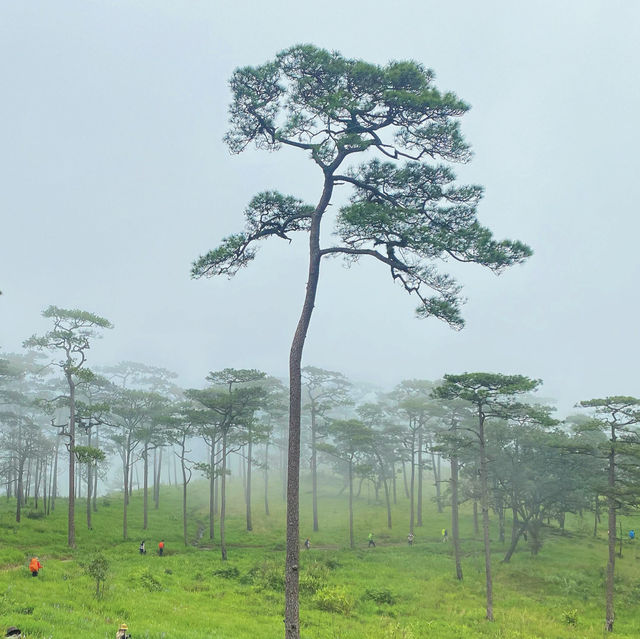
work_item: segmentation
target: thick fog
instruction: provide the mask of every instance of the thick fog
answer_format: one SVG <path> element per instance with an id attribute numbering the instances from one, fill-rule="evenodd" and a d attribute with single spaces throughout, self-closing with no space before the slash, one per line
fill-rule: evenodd
<path id="1" fill-rule="evenodd" d="M 521 374 L 544 379 L 543 395 L 557 398 L 564 413 L 578 400 L 613 394 L 637 395 L 638 236 L 640 228 L 635 191 L 638 148 L 640 4 L 586 0 L 567 2 L 328 2 L 70 2 L 4 2 L 0 7 L 0 185 L 0 350 L 17 351 L 26 337 L 49 329 L 40 312 L 50 304 L 93 311 L 116 325 L 90 352 L 89 367 L 131 359 L 176 370 L 183 386 L 202 386 L 207 372 L 228 366 L 257 368 L 286 377 L 289 346 L 301 306 L 306 276 L 306 237 L 291 244 L 276 239 L 265 242 L 256 260 L 233 280 L 190 280 L 190 263 L 243 225 L 242 212 L 252 193 L 273 188 L 315 203 L 321 190 L 320 170 L 300 151 L 249 151 L 233 157 L 222 141 L 227 126 L 228 80 L 235 66 L 261 64 L 289 45 L 305 41 L 375 63 L 412 58 L 435 70 L 438 89 L 453 91 L 473 106 L 461 125 L 476 154 L 471 164 L 457 169 L 461 180 L 486 187 L 479 218 L 500 238 L 520 239 L 536 252 L 528 262 L 497 277 L 477 266 L 449 267 L 464 284 L 466 329 L 456 333 L 435 319 L 415 320 L 415 302 L 393 283 L 384 267 L 363 263 L 346 269 L 338 259 L 323 263 L 318 299 L 305 352 L 305 363 L 343 372 L 354 379 L 390 386 L 406 378 L 436 379 L 445 373 L 482 370 Z"/>

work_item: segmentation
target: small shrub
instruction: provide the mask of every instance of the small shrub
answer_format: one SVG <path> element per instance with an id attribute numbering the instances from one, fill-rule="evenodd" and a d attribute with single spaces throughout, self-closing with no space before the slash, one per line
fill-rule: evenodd
<path id="1" fill-rule="evenodd" d="M 33 614 L 34 608 L 33 606 L 25 606 L 27 607 L 19 608 L 15 611 L 20 614 L 29 615 Z"/>
<path id="2" fill-rule="evenodd" d="M 45 513 L 41 511 L 28 511 L 26 515 L 27 519 L 38 520 L 42 519 L 45 517 Z"/>
<path id="3" fill-rule="evenodd" d="M 284 571 L 280 565 L 270 562 L 265 562 L 260 565 L 255 566 L 249 570 L 247 574 L 240 579 L 240 582 L 244 584 L 251 584 L 260 590 L 265 589 L 280 591 L 284 591 Z"/>
<path id="4" fill-rule="evenodd" d="M 190 592 L 206 592 L 210 590 L 210 585 L 203 583 L 195 583 L 191 584 L 184 585 L 184 590 Z"/>
<path id="5" fill-rule="evenodd" d="M 164 574 L 171 575 L 173 574 L 173 571 L 169 568 L 165 568 L 164 573 Z"/>
<path id="6" fill-rule="evenodd" d="M 140 582 L 143 587 L 150 592 L 162 590 L 162 585 L 159 580 L 154 577 L 148 569 L 140 574 Z"/>
<path id="7" fill-rule="evenodd" d="M 333 570 L 337 569 L 341 565 L 337 559 L 333 558 L 327 558 L 323 561 L 329 570 Z"/>
<path id="8" fill-rule="evenodd" d="M 570 609 L 562 612 L 562 619 L 566 624 L 574 627 L 577 626 L 578 620 L 578 613 L 577 609 Z"/>
<path id="9" fill-rule="evenodd" d="M 348 593 L 344 587 L 326 587 L 319 590 L 313 597 L 313 602 L 317 608 L 324 611 L 338 613 L 348 615 L 352 611 L 354 603 L 352 598 Z"/>
<path id="10" fill-rule="evenodd" d="M 235 566 L 224 566 L 220 568 L 213 571 L 213 575 L 226 579 L 236 579 L 240 577 L 240 573 L 239 569 Z"/>
<path id="11" fill-rule="evenodd" d="M 370 599 L 379 604 L 385 604 L 394 605 L 396 602 L 396 597 L 392 594 L 390 590 L 385 588 L 372 588 L 370 589 L 366 589 L 365 594 L 365 598 Z"/>
<path id="12" fill-rule="evenodd" d="M 101 598 L 104 591 L 104 584 L 106 580 L 109 568 L 109 564 L 106 558 L 100 554 L 96 554 L 85 566 L 85 572 L 96 581 L 96 598 Z"/>

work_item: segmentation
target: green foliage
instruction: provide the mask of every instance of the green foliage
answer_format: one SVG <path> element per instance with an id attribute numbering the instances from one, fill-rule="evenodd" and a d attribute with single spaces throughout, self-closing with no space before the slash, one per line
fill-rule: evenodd
<path id="1" fill-rule="evenodd" d="M 96 597 L 101 598 L 104 592 L 104 587 L 109 571 L 109 561 L 101 554 L 97 554 L 92 558 L 91 558 L 85 566 L 85 572 L 96 581 Z"/>
<path id="2" fill-rule="evenodd" d="M 145 569 L 137 575 L 138 581 L 142 587 L 146 590 L 150 592 L 154 592 L 161 591 L 163 588 L 162 584 L 152 573 L 149 569 Z"/>
<path id="3" fill-rule="evenodd" d="M 299 588 L 301 593 L 310 594 L 314 594 L 321 589 L 326 587 L 327 585 L 328 574 L 329 570 L 325 564 L 315 561 L 305 567 L 305 569 L 301 572 L 299 582 Z"/>
<path id="4" fill-rule="evenodd" d="M 238 579 L 240 576 L 240 570 L 235 566 L 225 565 L 213 571 L 212 575 L 226 579 Z"/>
<path id="5" fill-rule="evenodd" d="M 456 328 L 462 328 L 460 288 L 451 276 L 439 272 L 435 263 L 449 259 L 482 264 L 497 273 L 530 257 L 531 249 L 520 241 L 495 241 L 490 230 L 479 223 L 476 212 L 483 188 L 473 185 L 456 186 L 454 173 L 447 166 L 426 164 L 427 159 L 466 163 L 472 157 L 457 120 L 470 108 L 452 92 L 440 92 L 434 85 L 434 72 L 413 61 L 394 61 L 382 66 L 354 59 L 307 44 L 290 47 L 265 64 L 236 69 L 230 82 L 233 99 L 230 109 L 230 128 L 225 139 L 234 154 L 244 151 L 252 142 L 259 149 L 276 150 L 286 145 L 307 152 L 322 171 L 324 189 L 322 198 L 314 208 L 293 197 L 268 190 L 255 196 L 245 211 L 245 230 L 224 238 L 219 246 L 193 262 L 192 277 L 234 275 L 256 257 L 256 242 L 272 236 L 290 240 L 292 232 L 309 231 L 314 221 L 319 224 L 336 186 L 347 184 L 353 189 L 349 204 L 339 211 L 335 236 L 338 244 L 318 249 L 319 256 L 340 255 L 348 260 L 371 257 L 388 266 L 393 280 L 419 299 L 418 317 L 435 316 Z M 379 157 L 340 173 L 344 160 L 363 152 L 376 152 Z"/>
<path id="6" fill-rule="evenodd" d="M 578 623 L 578 609 L 569 609 L 562 612 L 562 617 L 563 621 L 568 625 L 575 627 Z"/>
<path id="7" fill-rule="evenodd" d="M 352 611 L 354 604 L 354 600 L 347 590 L 344 586 L 327 586 L 315 593 L 312 600 L 314 604 L 318 609 L 329 612 L 349 615 Z"/>
<path id="8" fill-rule="evenodd" d="M 372 600 L 378 604 L 387 604 L 392 605 L 396 603 L 396 596 L 387 588 L 367 588 L 365 592 L 365 598 Z"/>

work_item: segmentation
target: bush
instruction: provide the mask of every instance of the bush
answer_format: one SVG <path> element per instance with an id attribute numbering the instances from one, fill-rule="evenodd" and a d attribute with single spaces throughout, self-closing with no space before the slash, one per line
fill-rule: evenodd
<path id="1" fill-rule="evenodd" d="M 337 569 L 341 565 L 337 559 L 333 558 L 327 558 L 323 561 L 329 570 L 333 570 Z"/>
<path id="2" fill-rule="evenodd" d="M 578 620 L 578 613 L 577 609 L 571 609 L 563 612 L 562 614 L 562 618 L 565 623 L 574 627 L 577 626 Z"/>
<path id="3" fill-rule="evenodd" d="M 85 566 L 85 572 L 96 581 L 96 598 L 101 598 L 104 591 L 104 584 L 106 580 L 109 568 L 109 564 L 106 558 L 101 554 L 96 554 Z"/>
<path id="4" fill-rule="evenodd" d="M 241 578 L 240 582 L 246 584 L 251 584 L 260 590 L 267 589 L 284 592 L 284 571 L 281 565 L 270 562 L 265 562 L 260 565 L 252 567 L 248 573 Z"/>
<path id="5" fill-rule="evenodd" d="M 313 594 L 327 585 L 328 570 L 325 565 L 318 562 L 312 562 L 300 576 L 299 587 L 301 593 Z"/>
<path id="6" fill-rule="evenodd" d="M 396 598 L 389 589 L 383 588 L 377 589 L 373 588 L 371 589 L 366 589 L 365 594 L 365 598 L 370 599 L 379 604 L 387 604 L 392 605 L 396 603 Z"/>
<path id="7" fill-rule="evenodd" d="M 38 520 L 42 519 L 45 517 L 45 513 L 41 511 L 28 511 L 26 515 L 27 519 Z"/>
<path id="8" fill-rule="evenodd" d="M 224 566 L 220 568 L 213 571 L 213 575 L 227 579 L 236 579 L 240 577 L 240 572 L 238 568 L 234 566 Z"/>
<path id="9" fill-rule="evenodd" d="M 139 579 L 141 584 L 144 588 L 150 592 L 162 590 L 162 586 L 161 582 L 154 577 L 149 570 L 146 570 L 140 574 Z"/>
<path id="10" fill-rule="evenodd" d="M 318 609 L 326 611 L 348 615 L 352 611 L 354 603 L 352 598 L 348 593 L 344 587 L 324 587 L 317 592 L 313 598 L 313 602 Z"/>

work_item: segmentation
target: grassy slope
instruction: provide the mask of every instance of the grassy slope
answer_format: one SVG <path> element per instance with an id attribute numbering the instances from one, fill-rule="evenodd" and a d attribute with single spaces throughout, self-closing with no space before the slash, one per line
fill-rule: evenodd
<path id="1" fill-rule="evenodd" d="M 78 502 L 78 550 L 71 552 L 66 547 L 66 502 L 58 500 L 55 514 L 47 519 L 24 519 L 18 527 L 13 521 L 12 502 L 0 502 L 0 629 L 16 624 L 31 637 L 112 639 L 119 622 L 126 621 L 135 639 L 226 637 L 243 639 L 282 638 L 283 596 L 279 585 L 284 557 L 284 508 L 279 495 L 271 495 L 271 517 L 264 517 L 259 482 L 256 486 L 253 533 L 244 531 L 244 505 L 238 480 L 233 482 L 228 530 L 229 562 L 221 562 L 215 543 L 211 549 L 207 530 L 197 547 L 182 545 L 179 490 L 163 487 L 160 511 L 151 510 L 149 531 L 141 531 L 141 497 L 135 494 L 130 509 L 130 542 L 121 541 L 121 499 L 101 499 L 91 532 L 83 524 L 83 502 Z M 403 497 L 394 511 L 394 529 L 387 531 L 384 507 L 369 502 L 365 493 L 355 504 L 358 549 L 348 550 L 346 499 L 335 495 L 339 486 L 326 481 L 320 509 L 321 532 L 311 535 L 310 494 L 303 494 L 301 537 L 311 536 L 312 550 L 301 554 L 301 574 L 306 589 L 301 598 L 302 637 L 312 639 L 512 637 L 517 638 L 602 637 L 604 570 L 607 550 L 603 537 L 590 537 L 591 520 L 569 519 L 565 538 L 552 529 L 546 531 L 545 544 L 538 558 L 521 549 L 508 565 L 499 563 L 505 548 L 495 542 L 495 624 L 484 621 L 483 564 L 480 538 L 474 538 L 470 513 L 462 513 L 462 528 L 465 580 L 461 584 L 454 579 L 450 544 L 440 544 L 440 530 L 448 525 L 448 511 L 439 515 L 430 500 L 425 503 L 424 527 L 416 529 L 415 546 L 406 546 L 408 507 Z M 616 637 L 640 636 L 640 550 L 627 544 L 618 565 Z M 110 573 L 103 599 L 94 598 L 95 585 L 81 567 L 100 548 L 110 561 Z M 190 537 L 195 540 L 206 521 L 206 486 L 201 483 L 192 485 Z M 329 605 L 337 604 L 337 611 L 321 610 L 314 592 L 319 586 L 328 588 Z M 30 555 L 38 554 L 45 568 L 35 580 L 26 568 Z M 367 591 L 387 589 L 396 603 L 377 603 L 366 595 Z M 167 542 L 166 557 L 155 557 L 156 543 L 162 536 Z M 378 548 L 366 549 L 367 532 L 375 532 Z M 142 558 L 137 551 L 139 540 L 147 539 L 148 554 Z M 577 626 L 566 623 L 565 612 L 577 610 Z M 215 575 L 215 571 L 231 568 L 232 575 Z M 634 525 L 632 517 L 623 519 L 626 529 Z"/>

